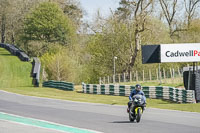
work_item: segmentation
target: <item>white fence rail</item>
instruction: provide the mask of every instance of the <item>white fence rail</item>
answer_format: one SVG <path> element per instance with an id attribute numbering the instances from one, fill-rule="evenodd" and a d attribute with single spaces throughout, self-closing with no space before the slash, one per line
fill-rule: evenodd
<path id="1" fill-rule="evenodd" d="M 160 72 L 159 69 L 155 69 L 143 70 L 139 72 L 138 71 L 134 71 L 129 73 L 125 73 L 108 76 L 102 77 L 99 78 L 99 83 L 102 84 L 116 83 L 125 82 L 132 82 L 137 81 L 135 82 L 142 81 L 144 82 L 149 81 L 155 81 L 164 82 L 162 83 L 167 82 L 167 79 L 178 79 L 182 81 L 183 74 L 183 70 L 179 68 L 171 68 L 167 69 L 160 69 Z"/>

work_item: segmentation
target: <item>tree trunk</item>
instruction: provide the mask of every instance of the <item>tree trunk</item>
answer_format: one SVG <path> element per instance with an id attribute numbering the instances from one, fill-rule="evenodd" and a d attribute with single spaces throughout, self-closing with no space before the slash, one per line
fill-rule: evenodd
<path id="1" fill-rule="evenodd" d="M 5 43 L 5 38 L 6 24 L 6 17 L 4 13 L 1 18 L 1 43 Z"/>
<path id="2" fill-rule="evenodd" d="M 135 33 L 135 47 L 134 52 L 131 56 L 130 63 L 128 69 L 128 73 L 132 72 L 131 71 L 131 70 L 135 64 L 136 59 L 138 52 L 140 49 L 141 38 L 140 34 L 138 30 L 136 30 Z"/>
<path id="3" fill-rule="evenodd" d="M 15 44 L 15 36 L 14 29 L 14 25 L 12 23 L 12 31 L 11 38 L 12 44 Z"/>

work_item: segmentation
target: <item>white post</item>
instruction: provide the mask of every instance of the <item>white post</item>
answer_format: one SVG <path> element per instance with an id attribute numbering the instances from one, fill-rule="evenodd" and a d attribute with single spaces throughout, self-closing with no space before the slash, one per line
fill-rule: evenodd
<path id="1" fill-rule="evenodd" d="M 124 71 L 124 82 L 126 82 L 126 75 Z"/>
<path id="2" fill-rule="evenodd" d="M 173 79 L 175 77 L 175 73 L 174 68 L 172 69 L 173 73 Z"/>
<path id="3" fill-rule="evenodd" d="M 99 84 L 101 84 L 101 76 L 99 79 Z"/>
<path id="4" fill-rule="evenodd" d="M 181 77 L 181 75 L 179 67 L 178 68 L 179 77 Z"/>
<path id="5" fill-rule="evenodd" d="M 160 85 L 162 83 L 161 79 L 161 75 L 160 66 L 160 62 L 159 64 L 159 75 Z"/>
<path id="6" fill-rule="evenodd" d="M 112 66 L 114 66 L 113 70 L 114 68 L 113 72 L 114 71 L 113 81 L 115 84 L 115 73 L 116 69 L 115 65 L 115 61 L 117 58 L 118 57 L 114 56 L 113 61 L 114 65 Z"/>
<path id="7" fill-rule="evenodd" d="M 165 69 L 163 67 L 163 75 L 164 81 L 166 84 L 166 78 Z"/>
<path id="8" fill-rule="evenodd" d="M 158 69 L 156 69 L 157 81 L 158 79 L 159 76 L 158 75 Z"/>
<path id="9" fill-rule="evenodd" d="M 136 70 L 136 80 L 138 83 L 138 72 Z"/>
<path id="10" fill-rule="evenodd" d="M 130 82 L 132 82 L 132 72 L 130 72 Z"/>
<path id="11" fill-rule="evenodd" d="M 173 78 L 172 71 L 171 67 L 170 69 L 170 74 L 172 79 Z"/>
<path id="12" fill-rule="evenodd" d="M 143 83 L 145 79 L 144 74 L 144 69 L 143 72 Z"/>
<path id="13" fill-rule="evenodd" d="M 149 69 L 149 79 L 151 82 L 151 69 Z"/>
<path id="14" fill-rule="evenodd" d="M 165 70 L 163 67 L 163 72 L 164 76 L 163 74 L 164 78 L 165 79 L 166 79 Z"/>

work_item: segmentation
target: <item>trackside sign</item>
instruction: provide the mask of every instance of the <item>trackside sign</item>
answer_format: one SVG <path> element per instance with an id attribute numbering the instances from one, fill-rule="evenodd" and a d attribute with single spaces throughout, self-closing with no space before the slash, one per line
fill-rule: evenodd
<path id="1" fill-rule="evenodd" d="M 185 44 L 161 44 L 160 50 L 161 54 L 161 62 L 199 62 L 200 60 L 200 43 L 189 43 Z"/>

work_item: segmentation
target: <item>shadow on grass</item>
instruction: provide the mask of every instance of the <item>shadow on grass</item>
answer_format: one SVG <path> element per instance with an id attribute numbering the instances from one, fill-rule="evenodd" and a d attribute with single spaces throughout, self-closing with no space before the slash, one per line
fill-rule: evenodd
<path id="1" fill-rule="evenodd" d="M 161 99 L 162 102 L 157 103 L 159 104 L 178 104 L 178 103 L 173 101 Z"/>
<path id="2" fill-rule="evenodd" d="M 78 93 L 82 93 L 87 94 L 82 91 L 75 91 Z"/>
<path id="3" fill-rule="evenodd" d="M 14 88 L 38 88 L 40 87 L 35 87 L 31 85 L 23 85 L 25 86 L 21 85 L 23 86 L 17 86 Z"/>
<path id="4" fill-rule="evenodd" d="M 0 56 L 13 56 L 15 55 L 7 54 L 0 54 Z"/>
<path id="5" fill-rule="evenodd" d="M 39 87 L 49 88 L 60 90 L 65 91 L 73 92 L 74 91 L 75 93 L 75 90 L 73 90 L 65 88 L 52 87 L 49 87 L 41 86 Z M 34 87 L 37 88 L 38 88 L 38 87 Z"/>

